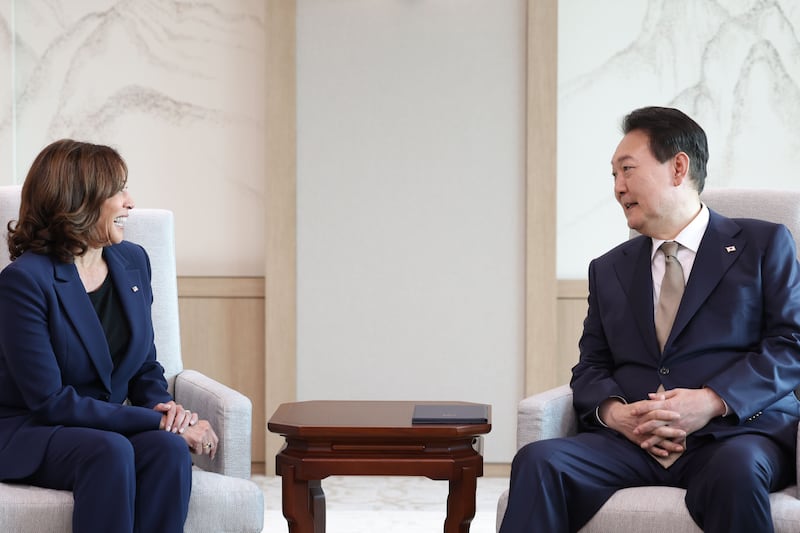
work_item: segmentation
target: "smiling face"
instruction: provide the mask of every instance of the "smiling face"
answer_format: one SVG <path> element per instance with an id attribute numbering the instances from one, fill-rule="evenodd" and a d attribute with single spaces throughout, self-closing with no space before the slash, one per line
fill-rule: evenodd
<path id="1" fill-rule="evenodd" d="M 89 143 L 68 139 L 60 139 L 45 147 L 36 157 L 27 175 L 21 191 L 19 215 L 15 229 L 9 233 L 9 250 L 11 259 L 15 259 L 27 250 L 57 258 L 60 262 L 69 263 L 88 252 L 122 240 L 125 217 L 134 206 L 133 201 L 125 189 L 128 177 L 127 165 L 118 152 L 109 146 Z M 42 235 L 49 235 L 54 238 L 42 239 Z"/>
<path id="2" fill-rule="evenodd" d="M 699 200 L 695 201 L 697 208 L 686 194 L 687 187 L 693 188 L 687 175 L 688 167 L 688 156 L 682 152 L 662 163 L 658 161 L 651 151 L 647 133 L 641 130 L 634 130 L 626 134 L 619 144 L 612 158 L 612 174 L 614 178 L 614 190 L 616 199 L 623 209 L 629 227 L 647 236 L 666 239 L 673 238 L 687 224 L 686 213 L 691 210 L 695 215 L 699 207 Z"/>
<path id="3" fill-rule="evenodd" d="M 134 208 L 134 202 L 126 187 L 104 201 L 101 209 L 101 213 L 97 223 L 97 234 L 106 237 L 106 244 L 117 244 L 123 241 L 124 235 L 124 228 L 130 209 Z"/>

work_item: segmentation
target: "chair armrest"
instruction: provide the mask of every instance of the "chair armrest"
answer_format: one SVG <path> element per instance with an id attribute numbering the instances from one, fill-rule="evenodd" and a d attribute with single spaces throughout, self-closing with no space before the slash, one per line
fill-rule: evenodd
<path id="1" fill-rule="evenodd" d="M 192 455 L 194 464 L 204 470 L 241 478 L 249 479 L 251 472 L 251 445 L 252 403 L 246 396 L 194 370 L 184 370 L 175 377 L 175 397 L 176 401 L 210 422 L 219 439 L 219 446 L 213 462 L 208 456 Z"/>
<path id="2" fill-rule="evenodd" d="M 798 447 L 796 450 L 796 466 L 797 470 L 796 489 L 795 497 L 800 498 L 800 423 L 798 427 L 797 441 Z"/>
<path id="3" fill-rule="evenodd" d="M 517 444 L 519 448 L 530 442 L 546 439 L 574 435 L 577 431 L 577 416 L 574 410 L 572 400 L 572 391 L 569 385 L 564 385 L 523 399 L 518 406 L 518 417 Z"/>

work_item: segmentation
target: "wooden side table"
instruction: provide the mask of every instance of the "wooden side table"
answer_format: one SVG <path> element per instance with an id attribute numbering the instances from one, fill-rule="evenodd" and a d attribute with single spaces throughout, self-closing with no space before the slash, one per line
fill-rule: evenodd
<path id="1" fill-rule="evenodd" d="M 325 502 L 320 480 L 333 475 L 372 475 L 423 476 L 435 480 L 449 480 L 449 491 L 444 533 L 466 533 L 475 514 L 477 478 L 483 475 L 483 459 L 473 445 L 477 437 L 491 431 L 491 420 L 484 424 L 442 424 L 420 425 L 412 424 L 413 407 L 419 403 L 455 403 L 449 402 L 322 401 L 283 403 L 268 421 L 268 430 L 286 437 L 286 445 L 276 457 L 276 471 L 282 478 L 282 497 L 283 511 L 291 533 L 323 533 L 325 529 Z"/>

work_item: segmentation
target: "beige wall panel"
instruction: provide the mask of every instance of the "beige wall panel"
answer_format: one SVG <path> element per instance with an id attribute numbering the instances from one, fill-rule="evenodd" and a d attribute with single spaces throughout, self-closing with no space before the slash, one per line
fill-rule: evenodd
<path id="1" fill-rule="evenodd" d="M 556 366 L 559 384 L 567 383 L 571 376 L 571 368 L 577 363 L 579 354 L 578 343 L 582 331 L 583 321 L 586 315 L 587 307 L 588 286 L 586 280 L 558 280 L 558 302 L 557 306 L 558 334 L 558 345 Z"/>
<path id="2" fill-rule="evenodd" d="M 296 397 L 296 316 L 297 312 L 296 247 L 296 99 L 296 0 L 266 0 L 266 26 L 267 46 L 266 61 L 268 74 L 265 91 L 267 122 L 265 148 L 267 164 L 265 180 L 265 267 L 266 289 L 269 295 L 265 302 L 265 343 L 266 372 L 263 390 L 265 410 L 269 417 L 281 403 L 294 401 Z M 270 433 L 265 439 L 266 473 L 274 474 L 274 457 L 285 441 L 281 436 Z"/>
<path id="3" fill-rule="evenodd" d="M 528 1 L 527 122 L 526 295 L 525 392 L 527 396 L 557 386 L 559 373 L 554 354 L 557 350 L 556 240 L 556 121 L 557 99 L 557 0 Z"/>
<path id="4" fill-rule="evenodd" d="M 252 436 L 252 462 L 264 463 L 266 423 L 265 408 L 264 290 L 264 278 L 179 278 L 179 306 L 181 325 L 181 345 L 184 367 L 197 370 L 220 382 L 250 397 L 253 407 Z"/>

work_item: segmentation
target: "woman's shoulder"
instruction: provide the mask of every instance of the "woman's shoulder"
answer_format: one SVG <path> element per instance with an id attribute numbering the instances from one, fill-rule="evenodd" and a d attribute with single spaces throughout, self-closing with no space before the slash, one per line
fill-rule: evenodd
<path id="1" fill-rule="evenodd" d="M 37 253 L 30 251 L 26 251 L 6 266 L 3 270 L 21 268 L 28 270 L 45 269 L 51 269 L 57 260 L 48 255 Z"/>
<path id="2" fill-rule="evenodd" d="M 0 284 L 7 285 L 26 285 L 31 282 L 41 285 L 52 281 L 56 274 L 57 266 L 57 260 L 47 255 L 27 251 L 3 268 L 0 274 Z"/>
<path id="3" fill-rule="evenodd" d="M 129 241 L 123 241 L 121 242 L 110 246 L 106 248 L 106 253 L 119 256 L 129 262 L 136 263 L 149 263 L 148 255 L 144 248 L 140 245 Z"/>

